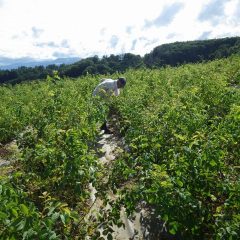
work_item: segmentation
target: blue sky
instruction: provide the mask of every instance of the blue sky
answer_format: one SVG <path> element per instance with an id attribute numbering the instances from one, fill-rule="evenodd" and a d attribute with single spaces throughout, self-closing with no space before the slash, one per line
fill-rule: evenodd
<path id="1" fill-rule="evenodd" d="M 17 58 L 27 57 L 39 59 L 43 59 L 65 57 L 79 57 L 84 58 L 90 56 L 96 55 L 100 56 L 114 54 L 120 54 L 128 52 L 143 55 L 149 52 L 155 47 L 161 44 L 180 41 L 217 38 L 235 36 L 240 36 L 240 0 L 121 0 L 26 0 L 0 0 L 0 57 Z"/>

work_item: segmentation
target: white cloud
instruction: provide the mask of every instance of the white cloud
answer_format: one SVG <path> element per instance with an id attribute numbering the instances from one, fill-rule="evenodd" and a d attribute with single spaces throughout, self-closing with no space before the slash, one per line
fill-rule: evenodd
<path id="1" fill-rule="evenodd" d="M 199 20 L 202 21 L 210 21 L 212 25 L 216 26 L 224 17 L 225 5 L 227 3 L 226 0 L 212 0 L 205 5 L 203 5 L 203 6 L 198 17 Z"/>
<path id="2" fill-rule="evenodd" d="M 179 2 L 175 2 L 170 5 L 164 6 L 160 15 L 155 19 L 151 21 L 146 20 L 145 23 L 145 27 L 147 28 L 152 26 L 156 26 L 159 27 L 168 25 L 173 21 L 175 16 L 184 6 L 184 4 Z"/>
<path id="3" fill-rule="evenodd" d="M 39 38 L 44 31 L 44 30 L 39 28 L 33 27 L 32 28 L 32 36 L 35 38 Z"/>
<path id="4" fill-rule="evenodd" d="M 202 37 L 213 38 L 221 36 L 231 36 L 240 35 L 240 12 L 239 0 L 230 0 L 223 2 L 223 0 L 213 0 L 201 1 L 175 0 L 144 0 L 140 1 L 132 0 L 100 0 L 34 0 L 0 0 L 0 56 L 13 57 L 51 58 L 61 56 L 75 56 L 84 57 L 98 54 L 99 56 L 129 52 L 142 55 L 150 51 L 156 46 L 164 43 L 176 41 L 194 40 Z M 220 1 L 222 5 L 214 11 L 214 4 L 210 10 L 204 6 Z M 159 24 L 164 22 L 161 16 L 168 16 L 166 24 Z M 146 22 L 152 23 L 150 28 L 144 28 Z M 217 25 L 213 27 L 212 22 L 217 19 Z M 202 14 L 203 18 L 199 20 L 199 14 Z M 221 11 L 222 16 L 217 15 Z"/>

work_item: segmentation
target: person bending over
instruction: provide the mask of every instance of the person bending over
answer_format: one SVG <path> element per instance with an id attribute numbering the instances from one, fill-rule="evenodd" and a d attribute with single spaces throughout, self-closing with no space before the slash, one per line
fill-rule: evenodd
<path id="1" fill-rule="evenodd" d="M 97 85 L 93 92 L 93 96 L 99 96 L 103 98 L 107 98 L 113 95 L 115 96 L 119 96 L 120 92 L 120 89 L 125 87 L 126 83 L 126 79 L 123 77 L 121 77 L 116 80 L 110 79 L 103 79 L 101 83 Z M 105 119 L 105 121 L 101 127 L 101 130 L 105 130 L 103 131 L 108 134 L 112 132 L 107 128 L 107 122 Z"/>
<path id="2" fill-rule="evenodd" d="M 126 79 L 123 77 L 121 77 L 116 80 L 110 79 L 103 79 L 101 83 L 97 85 L 93 92 L 93 96 L 98 96 L 105 97 L 110 96 L 114 94 L 115 96 L 119 96 L 120 92 L 120 88 L 124 88 L 124 87 L 126 84 Z"/>

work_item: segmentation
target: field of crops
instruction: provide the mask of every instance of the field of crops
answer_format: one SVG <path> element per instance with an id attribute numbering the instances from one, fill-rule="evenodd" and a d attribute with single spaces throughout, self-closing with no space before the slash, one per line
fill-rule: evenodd
<path id="1" fill-rule="evenodd" d="M 96 223 L 85 222 L 84 218 L 89 208 L 89 182 L 93 183 L 102 197 L 109 188 L 118 193 L 120 201 L 111 202 L 112 212 L 106 217 L 100 214 L 99 221 L 106 221 L 106 233 L 111 240 L 111 223 L 118 221 L 120 208 L 123 204 L 130 215 L 142 201 L 148 208 L 154 210 L 155 217 L 163 222 L 167 232 L 177 239 L 238 239 L 240 235 L 240 180 L 239 176 L 240 166 L 240 56 L 235 56 L 207 63 L 185 65 L 174 68 L 128 70 L 124 75 L 128 82 L 120 96 L 107 101 L 92 97 L 92 91 L 102 76 L 88 76 L 76 79 L 61 79 L 56 75 L 45 80 L 11 86 L 5 85 L 0 86 L 0 147 L 16 139 L 20 153 L 11 173 L 0 176 L 0 239 L 87 239 L 99 239 L 95 229 Z M 116 118 L 114 123 L 118 132 L 124 140 L 128 150 L 119 156 L 108 171 L 108 183 L 101 183 L 102 176 L 107 171 L 99 165 L 96 144 L 99 133 L 99 127 L 107 115 L 109 107 Z"/>

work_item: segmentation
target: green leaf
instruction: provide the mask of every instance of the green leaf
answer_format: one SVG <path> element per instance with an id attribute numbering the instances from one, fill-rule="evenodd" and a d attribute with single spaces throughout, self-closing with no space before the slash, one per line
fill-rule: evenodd
<path id="1" fill-rule="evenodd" d="M 216 201 L 217 199 L 214 195 L 210 194 L 210 197 L 212 201 Z"/>
<path id="2" fill-rule="evenodd" d="M 79 214 L 77 212 L 73 212 L 73 210 L 70 215 L 70 219 L 71 218 L 75 221 L 73 222 L 77 222 L 79 219 Z"/>
<path id="3" fill-rule="evenodd" d="M 178 179 L 176 179 L 176 184 L 177 182 L 178 186 L 183 187 L 183 182 Z"/>
<path id="4" fill-rule="evenodd" d="M 66 219 L 64 215 L 62 213 L 60 216 L 61 220 L 64 225 L 66 224 Z"/>
<path id="5" fill-rule="evenodd" d="M 20 207 L 21 211 L 25 214 L 23 215 L 28 215 L 29 211 L 29 210 L 26 205 L 22 204 L 20 204 Z"/>
<path id="6" fill-rule="evenodd" d="M 183 141 L 186 140 L 186 137 L 182 135 L 178 134 L 175 133 L 174 136 L 179 139 Z"/>
<path id="7" fill-rule="evenodd" d="M 210 163 L 211 166 L 216 166 L 218 164 L 213 160 L 211 160 Z"/>
<path id="8" fill-rule="evenodd" d="M 169 233 L 173 235 L 177 234 L 176 233 L 176 231 L 173 227 L 172 229 L 170 229 Z"/>
<path id="9" fill-rule="evenodd" d="M 177 231 L 178 227 L 178 223 L 175 221 L 174 221 L 170 223 L 171 228 L 169 232 L 171 233 L 169 234 L 175 235 Z"/>
<path id="10" fill-rule="evenodd" d="M 52 214 L 51 219 L 53 222 L 57 222 L 56 221 L 59 217 L 60 213 L 58 212 L 56 212 Z"/>
<path id="11" fill-rule="evenodd" d="M 21 222 L 17 224 L 17 231 L 18 231 L 22 230 L 25 226 L 26 224 L 26 220 L 25 219 L 21 221 L 19 221 Z"/>
<path id="12" fill-rule="evenodd" d="M 12 214 L 16 217 L 18 217 L 18 213 L 16 209 L 12 208 L 11 210 Z"/>
<path id="13" fill-rule="evenodd" d="M 35 232 L 32 228 L 30 229 L 29 230 L 24 232 L 23 235 L 23 240 L 28 239 L 33 239 L 33 236 L 36 236 L 37 234 L 36 230 Z"/>
<path id="14" fill-rule="evenodd" d="M 50 216 L 51 216 L 56 208 L 55 206 L 52 207 L 51 208 L 50 206 L 49 211 L 47 215 Z"/>
<path id="15" fill-rule="evenodd" d="M 50 235 L 49 240 L 52 240 L 57 239 L 57 236 L 55 232 L 52 232 L 51 237 Z"/>
<path id="16" fill-rule="evenodd" d="M 169 220 L 167 219 L 169 219 L 167 214 L 164 214 L 163 219 L 165 222 Z"/>
<path id="17" fill-rule="evenodd" d="M 71 213 L 70 209 L 67 207 L 62 208 L 62 210 L 68 215 L 72 214 Z"/>
<path id="18" fill-rule="evenodd" d="M 5 213 L 0 211 L 0 219 L 5 220 L 7 218 L 7 214 Z"/>

